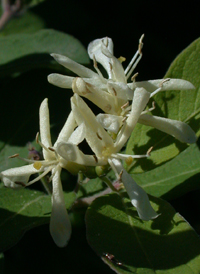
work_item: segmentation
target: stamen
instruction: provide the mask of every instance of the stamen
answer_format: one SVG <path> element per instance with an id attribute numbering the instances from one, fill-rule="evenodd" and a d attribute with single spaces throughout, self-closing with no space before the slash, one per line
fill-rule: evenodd
<path id="1" fill-rule="evenodd" d="M 154 96 L 156 94 L 162 90 L 163 86 L 164 83 L 171 80 L 169 79 L 171 78 L 166 78 L 168 79 L 163 79 L 163 80 L 160 84 L 158 89 L 157 89 L 153 92 L 151 93 L 150 98 Z"/>
<path id="2" fill-rule="evenodd" d="M 30 163 L 34 163 L 36 161 L 34 160 L 28 159 L 20 157 L 19 154 L 16 154 L 12 155 L 8 157 L 9 159 L 13 158 L 17 158 L 26 162 Z"/>
<path id="3" fill-rule="evenodd" d="M 153 146 L 149 148 L 147 152 L 147 157 L 149 157 L 152 150 L 153 150 Z"/>
<path id="4" fill-rule="evenodd" d="M 142 51 L 143 43 L 142 41 L 144 37 L 144 33 L 139 40 L 139 44 L 137 52 L 135 54 L 129 64 L 125 70 L 126 79 L 128 80 L 128 79 L 132 73 L 133 71 L 136 67 L 142 57 Z"/>
<path id="5" fill-rule="evenodd" d="M 136 73 L 131 77 L 131 81 L 135 81 L 135 80 L 139 73 L 138 72 Z"/>
<path id="6" fill-rule="evenodd" d="M 129 102 L 127 101 L 123 106 L 122 104 L 121 109 L 123 109 L 127 107 L 128 105 L 129 107 Z"/>
<path id="7" fill-rule="evenodd" d="M 154 110 L 155 108 L 155 101 L 152 102 L 152 107 L 142 112 L 141 115 L 148 113 Z"/>
<path id="8" fill-rule="evenodd" d="M 118 59 L 120 62 L 121 63 L 127 60 L 126 59 L 126 58 L 122 56 L 121 55 Z"/>
<path id="9" fill-rule="evenodd" d="M 145 158 L 149 156 L 148 154 L 142 155 L 131 155 L 116 153 L 118 154 L 111 154 L 112 157 L 115 158 L 123 160 L 127 161 L 125 160 L 128 159 L 131 157 L 133 159 Z"/>
<path id="10" fill-rule="evenodd" d="M 41 147 L 47 151 L 49 150 L 45 145 L 40 142 L 39 137 L 39 131 L 36 135 L 36 141 Z"/>
<path id="11" fill-rule="evenodd" d="M 26 184 L 26 186 L 29 186 L 34 183 L 38 181 L 46 175 L 52 170 L 54 166 L 49 166 L 44 172 L 33 180 Z"/>

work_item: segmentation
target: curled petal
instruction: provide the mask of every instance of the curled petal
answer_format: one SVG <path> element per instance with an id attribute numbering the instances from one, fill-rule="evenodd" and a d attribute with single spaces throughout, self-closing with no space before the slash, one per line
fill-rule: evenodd
<path id="1" fill-rule="evenodd" d="M 82 65 L 81 65 L 67 57 L 62 55 L 52 53 L 51 55 L 58 63 L 62 65 L 66 68 L 70 70 L 76 74 L 81 77 L 87 77 L 85 78 L 95 77 L 96 75 L 96 73 Z"/>
<path id="2" fill-rule="evenodd" d="M 121 178 L 121 179 L 127 192 L 132 204 L 136 209 L 140 218 L 143 220 L 147 221 L 151 219 L 153 219 L 159 216 L 154 210 L 151 205 L 149 201 L 148 195 L 146 193 L 133 179 L 126 171 L 123 167 L 121 163 L 118 159 L 112 159 L 112 162 L 118 174 L 122 173 Z"/>
<path id="3" fill-rule="evenodd" d="M 122 118 L 122 116 L 118 116 L 109 114 L 98 114 L 96 117 L 96 119 L 105 129 L 109 131 L 117 134 L 119 130 L 119 129 L 122 125 L 123 116 Z"/>
<path id="4" fill-rule="evenodd" d="M 67 161 L 72 162 L 74 162 L 81 165 L 96 166 L 98 162 L 98 164 L 102 164 L 103 163 L 99 163 L 97 158 L 92 156 L 93 155 L 86 155 L 75 145 L 71 143 L 60 142 L 62 143 L 58 143 L 57 149 L 57 153 L 64 159 Z"/>
<path id="5" fill-rule="evenodd" d="M 53 74 L 48 75 L 48 82 L 52 84 L 61 88 L 65 88 L 70 89 L 72 88 L 72 82 L 74 78 L 74 77 L 67 76 L 55 73 L 51 73 Z"/>
<path id="6" fill-rule="evenodd" d="M 105 43 L 102 43 L 101 48 L 102 53 L 110 59 L 109 63 L 110 69 L 111 78 L 110 76 L 109 78 L 115 81 L 126 83 L 127 82 L 126 79 L 125 73 L 123 67 L 121 63 L 108 49 L 104 44 Z"/>
<path id="7" fill-rule="evenodd" d="M 102 65 L 104 67 L 108 74 L 109 78 L 111 78 L 110 64 L 109 63 L 111 62 L 109 57 L 108 57 L 103 53 L 102 52 L 102 44 L 104 44 L 107 48 L 110 53 L 113 54 L 113 42 L 111 38 L 105 37 L 106 38 L 97 39 L 91 42 L 88 46 L 88 51 L 89 57 L 93 60 L 94 56 L 96 60 L 96 61 Z"/>
<path id="8" fill-rule="evenodd" d="M 56 166 L 56 170 L 54 175 L 52 181 L 53 186 L 52 201 L 52 210 L 50 222 L 50 232 L 52 237 L 54 241 L 58 247 L 65 247 L 67 244 L 71 236 L 71 225 L 70 221 L 65 205 L 64 197 L 61 183 L 60 176 L 61 168 Z"/>
<path id="9" fill-rule="evenodd" d="M 4 171 L 0 173 L 0 175 L 1 179 L 6 187 L 15 188 L 19 188 L 25 186 L 26 186 L 27 182 L 28 182 L 29 178 L 32 174 L 35 174 L 41 171 L 41 170 L 42 169 L 38 170 L 33 167 L 33 164 L 29 165 L 27 165 L 20 167 L 12 168 Z"/>
<path id="10" fill-rule="evenodd" d="M 84 81 L 82 78 L 75 78 L 73 82 L 72 88 L 74 93 L 75 93 L 86 98 L 95 104 L 105 112 L 108 113 L 113 114 L 116 112 L 115 101 L 113 98 L 113 95 L 112 95 L 105 91 L 99 88 L 95 85 L 93 85 Z"/>
<path id="11" fill-rule="evenodd" d="M 190 81 L 179 79 L 169 79 L 165 81 L 165 79 L 159 79 L 157 80 L 153 80 L 137 82 L 134 84 L 138 87 L 142 87 L 146 89 L 147 91 L 152 92 L 161 87 L 161 89 L 162 91 L 167 90 L 188 90 L 193 89 L 195 88 L 192 83 L 188 82 Z"/>
<path id="12" fill-rule="evenodd" d="M 168 119 L 166 118 L 165 118 L 145 114 L 141 115 L 138 122 L 142 124 L 156 128 L 164 132 L 173 136 L 177 139 L 182 142 L 189 143 L 194 143 L 196 142 L 196 138 L 195 133 L 190 127 L 190 126 L 183 122 L 175 120 Z"/>
<path id="13" fill-rule="evenodd" d="M 85 124 L 83 123 L 75 129 L 68 140 L 68 142 L 72 143 L 76 145 L 80 144 L 84 139 L 86 137 L 86 133 Z"/>

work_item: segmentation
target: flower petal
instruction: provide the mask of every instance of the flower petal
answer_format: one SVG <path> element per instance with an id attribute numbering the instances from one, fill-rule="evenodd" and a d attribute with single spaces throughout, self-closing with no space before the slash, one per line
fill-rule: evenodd
<path id="1" fill-rule="evenodd" d="M 88 52 L 89 56 L 93 61 L 94 55 L 96 60 L 96 61 L 102 65 L 104 67 L 108 74 L 109 78 L 111 78 L 110 63 L 110 58 L 109 58 L 104 54 L 102 52 L 102 43 L 107 46 L 108 51 L 112 54 L 113 54 L 113 42 L 111 38 L 105 37 L 106 38 L 97 39 L 91 42 L 88 46 Z"/>
<path id="2" fill-rule="evenodd" d="M 136 88 L 134 92 L 134 95 L 132 103 L 132 108 L 129 116 L 122 127 L 116 139 L 115 146 L 115 153 L 119 152 L 121 149 L 123 147 L 130 136 L 143 110 L 148 102 L 150 97 L 150 93 L 148 92 L 143 88 Z"/>
<path id="3" fill-rule="evenodd" d="M 108 87 L 109 87 L 115 90 L 117 98 L 118 98 L 122 99 L 126 101 L 129 100 L 133 100 L 134 92 L 134 90 L 130 89 L 128 85 L 124 83 L 120 82 L 115 82 L 109 81 L 108 83 Z"/>
<path id="4" fill-rule="evenodd" d="M 138 122 L 145 125 L 153 127 L 162 131 L 173 136 L 177 139 L 182 142 L 189 143 L 194 143 L 196 142 L 196 138 L 195 133 L 190 127 L 190 126 L 183 122 L 175 120 L 173 120 L 161 117 L 144 114 L 142 115 L 141 115 Z"/>
<path id="5" fill-rule="evenodd" d="M 38 170 L 33 167 L 33 164 L 29 164 L 31 165 L 27 165 L 20 167 L 12 168 L 4 171 L 0 173 L 0 177 L 6 187 L 15 188 L 19 188 L 26 185 L 28 181 L 30 176 L 33 174 L 35 174 L 41 171 L 41 170 L 42 169 Z"/>
<path id="6" fill-rule="evenodd" d="M 147 221 L 151 219 L 153 219 L 159 216 L 154 210 L 151 205 L 149 201 L 148 195 L 146 193 L 133 179 L 126 171 L 123 167 L 121 163 L 118 159 L 112 159 L 112 162 L 118 174 L 122 172 L 121 179 L 128 194 L 130 198 L 132 204 L 136 209 L 140 218 L 143 220 Z"/>
<path id="7" fill-rule="evenodd" d="M 52 84 L 61 88 L 65 88 L 70 89 L 72 88 L 72 82 L 74 78 L 74 77 L 67 76 L 55 73 L 51 73 L 53 74 L 48 75 L 48 82 Z"/>
<path id="8" fill-rule="evenodd" d="M 80 144 L 84 139 L 86 137 L 86 133 L 85 124 L 83 123 L 75 129 L 68 140 L 68 142 L 72 143 L 76 145 Z"/>
<path id="9" fill-rule="evenodd" d="M 161 89 L 162 91 L 167 90 L 188 90 L 196 88 L 193 85 L 193 84 L 188 81 L 181 79 L 170 79 L 166 81 L 165 80 L 167 79 L 156 79 L 158 80 L 153 80 L 137 82 L 134 84 L 138 87 L 142 87 L 146 89 L 147 91 L 152 92 L 161 87 Z"/>
<path id="10" fill-rule="evenodd" d="M 101 113 L 96 116 L 96 120 L 107 130 L 111 132 L 118 133 L 119 129 L 122 125 L 123 116 L 119 116 L 108 114 L 101 114 Z"/>
<path id="11" fill-rule="evenodd" d="M 116 113 L 116 108 L 115 101 L 112 95 L 110 94 L 106 91 L 99 88 L 95 85 L 90 85 L 92 84 L 87 83 L 81 78 L 75 78 L 73 82 L 72 88 L 74 93 L 75 93 L 86 98 L 92 102 L 100 108 L 105 112 L 107 113 L 114 114 Z"/>
<path id="12" fill-rule="evenodd" d="M 52 210 L 50 222 L 50 232 L 52 237 L 54 241 L 58 247 L 65 247 L 67 244 L 71 236 L 71 225 L 69 217 L 66 209 L 63 192 L 60 177 L 61 168 L 60 167 L 56 167 L 56 171 L 53 177 L 52 182 L 53 186 L 52 201 Z"/>
<path id="13" fill-rule="evenodd" d="M 48 98 L 44 99 L 40 106 L 39 113 L 40 130 L 41 142 L 46 148 L 52 147 L 50 131 L 49 111 L 48 107 Z M 48 159 L 50 160 L 54 158 L 54 154 L 50 151 L 47 150 L 43 148 L 43 151 L 44 159 Z"/>
<path id="14" fill-rule="evenodd" d="M 59 135 L 54 145 L 55 148 L 57 144 L 57 143 L 63 141 L 68 141 L 68 140 L 73 132 L 75 127 L 76 127 L 76 124 L 74 116 L 72 111 L 71 111 L 61 131 L 59 134 Z"/>
<path id="15" fill-rule="evenodd" d="M 91 148 L 97 157 L 101 157 L 103 149 L 108 146 L 113 146 L 113 140 L 100 124 L 97 121 L 95 116 L 91 110 L 83 100 L 83 99 L 76 94 L 74 94 L 74 95 L 71 99 L 71 104 L 73 113 L 77 123 L 79 125 L 83 123 L 85 124 L 86 132 L 86 138 L 85 138 Z"/>
<path id="16" fill-rule="evenodd" d="M 98 162 L 98 165 L 104 163 L 99 163 L 98 159 L 97 158 L 92 156 L 93 155 L 86 155 L 75 145 L 71 143 L 61 142 L 59 143 L 58 143 L 56 151 L 61 157 L 67 161 L 72 162 L 74 162 L 81 165 L 92 166 L 96 166 Z"/>
<path id="17" fill-rule="evenodd" d="M 110 69 L 111 78 L 110 76 L 109 78 L 115 81 L 120 82 L 127 83 L 125 74 L 124 69 L 121 63 L 108 49 L 105 45 L 106 44 L 102 43 L 101 48 L 102 53 L 110 59 L 109 63 Z"/>
<path id="18" fill-rule="evenodd" d="M 51 55 L 58 63 L 62 65 L 66 68 L 70 70 L 76 74 L 81 77 L 92 78 L 90 77 L 95 77 L 97 74 L 91 70 L 82 65 L 81 65 L 67 57 L 62 55 L 56 54 L 51 54 Z"/>

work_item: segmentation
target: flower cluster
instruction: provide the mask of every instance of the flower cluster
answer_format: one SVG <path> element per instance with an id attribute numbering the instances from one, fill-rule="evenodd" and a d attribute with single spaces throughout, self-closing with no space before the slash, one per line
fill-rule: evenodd
<path id="1" fill-rule="evenodd" d="M 53 187 L 52 198 L 52 211 L 50 225 L 50 232 L 56 244 L 61 247 L 66 245 L 71 235 L 71 226 L 65 206 L 60 175 L 62 168 L 74 173 L 74 164 L 78 170 L 85 166 L 89 167 L 110 166 L 118 179 L 122 182 L 130 198 L 131 202 L 136 209 L 140 218 L 144 220 L 155 219 L 158 215 L 152 207 L 146 193 L 133 179 L 123 167 L 123 161 L 131 162 L 133 158 L 149 157 L 149 151 L 144 155 L 128 155 L 120 153 L 121 149 L 125 146 L 136 124 L 139 123 L 154 127 L 173 136 L 182 142 L 193 143 L 197 140 L 195 134 L 188 125 L 182 122 L 151 115 L 152 109 L 145 109 L 152 96 L 161 91 L 168 90 L 174 90 L 193 89 L 194 87 L 190 82 L 179 79 L 165 79 L 136 82 L 137 73 L 131 76 L 142 56 L 143 35 L 139 41 L 138 50 L 125 70 L 122 65 L 125 58 L 121 57 L 117 59 L 113 53 L 113 41 L 108 37 L 92 41 L 88 47 L 89 57 L 93 60 L 95 72 L 83 66 L 64 56 L 57 54 L 52 54 L 53 58 L 60 64 L 75 73 L 77 77 L 66 76 L 54 73 L 48 76 L 48 82 L 64 89 L 72 89 L 74 93 L 71 99 L 71 111 L 54 145 L 51 142 L 48 104 L 46 98 L 42 103 L 39 110 L 40 118 L 40 140 L 37 134 L 37 140 L 42 148 L 44 160 L 27 160 L 30 165 L 8 169 L 0 174 L 2 180 L 7 187 L 17 187 L 28 186 L 37 181 L 50 172 Z M 90 155 L 82 153 L 78 146 L 84 139 L 94 153 Z M 82 98 L 87 98 L 103 111 L 96 116 Z M 98 67 L 98 63 L 102 65 L 108 77 L 105 77 Z M 30 182 L 29 177 L 36 173 L 41 174 Z M 131 82 L 127 81 L 131 78 Z"/>

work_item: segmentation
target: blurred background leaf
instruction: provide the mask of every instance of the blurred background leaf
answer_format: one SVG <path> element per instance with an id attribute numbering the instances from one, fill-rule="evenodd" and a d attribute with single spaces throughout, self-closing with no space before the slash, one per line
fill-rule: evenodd
<path id="1" fill-rule="evenodd" d="M 0 73 L 1 77 L 7 75 L 11 75 L 22 72 L 37 68 L 44 68 L 49 67 L 53 69 L 61 69 L 62 72 L 64 69 L 63 67 L 58 65 L 49 54 L 52 53 L 56 53 L 64 55 L 80 63 L 86 64 L 89 62 L 89 58 L 85 49 L 79 41 L 73 37 L 69 35 L 55 30 L 45 29 L 32 34 L 14 34 L 3 37 L 0 37 L 0 51 L 5 53 L 0 57 Z"/>

